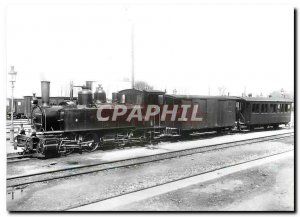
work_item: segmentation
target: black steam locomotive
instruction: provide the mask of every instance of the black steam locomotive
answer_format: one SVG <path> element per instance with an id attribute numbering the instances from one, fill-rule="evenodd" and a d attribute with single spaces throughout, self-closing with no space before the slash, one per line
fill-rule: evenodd
<path id="1" fill-rule="evenodd" d="M 107 141 L 118 143 L 146 142 L 160 138 L 187 135 L 193 132 L 219 131 L 230 130 L 235 127 L 239 129 L 245 128 L 252 129 L 256 127 L 272 127 L 276 128 L 281 124 L 288 124 L 291 119 L 291 109 L 292 101 L 287 99 L 259 98 L 250 97 L 210 96 L 188 95 L 169 95 L 162 91 L 142 91 L 134 89 L 128 89 L 113 93 L 111 103 L 106 98 L 106 94 L 100 85 L 92 94 L 92 82 L 87 82 L 78 93 L 77 101 L 73 101 L 73 91 L 71 91 L 70 100 L 61 102 L 58 106 L 49 106 L 50 81 L 41 81 L 42 104 L 39 104 L 36 98 L 32 98 L 32 109 L 31 113 L 32 129 L 28 136 L 23 132 L 17 136 L 18 146 L 24 147 L 24 153 L 31 153 L 36 152 L 46 156 L 54 154 L 67 154 L 77 149 L 91 152 L 102 146 Z M 140 108 L 141 121 L 137 116 L 129 120 L 120 116 L 113 120 L 114 112 L 119 109 L 119 105 L 127 108 L 127 113 L 133 114 L 133 109 Z M 149 109 L 149 105 L 161 108 L 166 107 L 169 111 L 180 106 L 173 119 L 170 111 L 165 114 L 166 118 L 162 118 L 163 109 L 156 113 Z M 193 121 L 188 118 L 184 121 L 180 120 L 184 114 L 196 116 L 198 121 Z M 192 106 L 197 107 L 195 114 L 191 114 L 184 109 Z M 148 110 L 153 115 L 147 118 Z"/>

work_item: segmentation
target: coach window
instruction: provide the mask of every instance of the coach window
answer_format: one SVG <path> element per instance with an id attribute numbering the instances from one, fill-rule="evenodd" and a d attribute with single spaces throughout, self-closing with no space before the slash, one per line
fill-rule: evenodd
<path id="1" fill-rule="evenodd" d="M 284 112 L 284 104 L 280 104 L 280 112 Z"/>
<path id="2" fill-rule="evenodd" d="M 270 107 L 270 112 L 275 113 L 276 113 L 276 104 L 271 104 Z"/>
<path id="3" fill-rule="evenodd" d="M 261 113 L 265 113 L 266 111 L 266 107 L 267 109 L 266 104 L 261 104 Z"/>
<path id="4" fill-rule="evenodd" d="M 288 112 L 288 104 L 284 104 L 284 111 L 287 112 Z"/>
<path id="5" fill-rule="evenodd" d="M 277 112 L 280 112 L 280 104 L 277 104 Z"/>
<path id="6" fill-rule="evenodd" d="M 252 104 L 252 112 L 255 113 L 259 113 L 259 104 Z"/>
<path id="7" fill-rule="evenodd" d="M 287 104 L 287 111 L 290 112 L 291 110 L 291 105 L 289 104 Z"/>

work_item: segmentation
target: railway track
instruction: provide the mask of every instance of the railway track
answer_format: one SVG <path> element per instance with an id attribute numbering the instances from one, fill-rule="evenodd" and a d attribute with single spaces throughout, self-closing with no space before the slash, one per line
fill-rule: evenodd
<path id="1" fill-rule="evenodd" d="M 13 156 L 7 157 L 7 161 L 8 165 L 10 163 L 14 163 L 26 161 L 32 159 L 31 156 L 32 155 L 24 156 L 18 155 L 20 156 Z"/>
<path id="2" fill-rule="evenodd" d="M 165 141 L 172 142 L 191 141 L 195 140 L 212 138 L 213 137 L 222 136 L 225 134 L 231 134 L 232 132 L 227 131 L 223 133 L 216 134 L 216 132 L 212 131 L 213 132 L 196 133 L 186 137 L 169 137 L 158 139 L 154 141 L 151 143 L 156 144 L 160 142 L 167 142 Z M 39 157 L 43 158 L 42 157 L 41 155 L 35 153 L 33 154 L 28 154 L 24 155 L 20 152 L 19 154 L 15 154 L 7 156 L 7 163 L 14 163 L 21 162 L 29 160 L 34 160 Z M 107 144 L 100 150 L 108 150 L 116 148 L 118 148 L 116 145 L 108 144 Z M 143 146 L 147 145 L 145 144 L 141 144 L 133 143 L 129 145 L 126 145 L 126 147 Z M 238 133 L 247 134 L 245 133 L 250 133 L 253 131 L 238 131 Z M 125 146 L 120 146 L 118 147 L 120 148 L 124 148 Z M 254 132 L 258 132 L 261 130 L 257 130 Z M 262 131 L 266 131 L 265 129 Z M 83 153 L 81 154 L 85 154 L 87 153 Z"/>
<path id="3" fill-rule="evenodd" d="M 162 191 L 166 193 L 172 191 L 172 186 L 176 190 L 178 190 L 175 185 L 182 181 L 190 183 L 190 185 L 194 184 L 195 180 L 191 181 L 189 180 L 198 177 L 208 175 L 205 177 L 209 177 L 210 174 L 214 174 L 213 178 L 205 178 L 209 180 L 216 178 L 216 173 L 221 174 L 225 170 L 233 168 L 233 171 L 237 167 L 245 165 L 250 164 L 259 161 L 261 162 L 269 158 L 278 157 L 280 158 L 280 155 L 288 154 L 290 152 L 295 150 L 293 149 L 291 150 L 285 151 L 274 154 L 245 161 L 228 165 L 215 169 L 183 177 L 162 183 L 147 187 L 140 188 L 140 189 L 125 193 L 109 197 L 84 204 L 71 207 L 64 210 L 65 211 L 113 211 L 117 207 L 126 205 L 138 201 L 162 194 Z M 248 167 L 251 168 L 251 166 Z"/>
<path id="4" fill-rule="evenodd" d="M 201 139 L 205 139 L 209 138 L 216 137 L 215 132 L 206 132 L 204 133 L 200 133 L 191 135 L 187 137 L 176 137 L 153 140 L 151 144 L 158 144 L 158 143 L 167 141 L 170 142 L 190 141 Z M 43 158 L 43 156 L 39 154 L 36 153 L 23 155 L 23 154 L 24 153 L 20 152 L 17 154 L 15 154 L 7 156 L 7 162 L 8 164 L 12 163 L 16 163 L 31 160 L 35 160 L 38 158 Z M 114 144 L 107 144 L 100 150 L 110 150 L 116 148 L 132 147 L 139 146 L 145 146 L 147 143 L 142 144 L 138 143 L 132 143 L 132 144 L 124 146 L 118 146 Z M 221 136 L 225 134 L 223 134 L 218 134 L 218 136 Z M 88 152 L 86 153 L 80 153 L 83 154 L 89 154 Z"/>
<path id="5" fill-rule="evenodd" d="M 210 145 L 206 146 L 174 151 L 147 156 L 144 156 L 108 162 L 102 162 L 93 164 L 85 165 L 78 166 L 55 170 L 44 172 L 28 174 L 20 176 L 15 176 L 7 177 L 7 188 L 14 188 L 20 186 L 27 185 L 39 182 L 52 181 L 50 180 L 60 179 L 102 171 L 131 166 L 153 162 L 184 156 L 191 155 L 198 153 L 202 153 L 238 146 L 249 145 L 255 143 L 263 142 L 267 141 L 278 140 L 293 136 L 295 133 L 284 133 L 282 134 L 276 135 L 257 138 L 248 139 L 232 142 L 226 142 L 226 143 Z"/>

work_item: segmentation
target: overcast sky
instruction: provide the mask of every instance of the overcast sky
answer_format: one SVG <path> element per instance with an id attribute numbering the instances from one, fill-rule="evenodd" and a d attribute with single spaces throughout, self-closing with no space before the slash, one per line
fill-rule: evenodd
<path id="1" fill-rule="evenodd" d="M 126 88 L 130 88 L 130 82 L 124 82 L 124 78 L 131 78 L 132 65 L 131 52 L 131 28 L 134 23 L 134 70 L 136 80 L 143 80 L 154 86 L 155 89 L 166 90 L 171 94 L 175 88 L 180 94 L 196 94 L 207 95 L 210 89 L 210 95 L 218 94 L 218 87 L 224 86 L 231 95 L 240 95 L 245 91 L 254 95 L 261 93 L 265 96 L 274 90 L 284 88 L 288 93 L 294 89 L 293 64 L 293 8 L 289 6 L 215 6 L 187 4 L 175 5 L 78 5 L 12 5 L 7 8 L 7 24 L 6 28 L 7 52 L 7 72 L 12 64 L 18 73 L 15 94 L 18 98 L 35 92 L 40 96 L 40 80 L 51 80 L 51 96 L 58 96 L 68 94 L 68 86 L 71 79 L 76 85 L 81 85 L 87 80 L 92 80 L 102 84 L 110 97 L 112 92 Z M 10 84 L 7 88 L 7 95 L 10 96 Z"/>

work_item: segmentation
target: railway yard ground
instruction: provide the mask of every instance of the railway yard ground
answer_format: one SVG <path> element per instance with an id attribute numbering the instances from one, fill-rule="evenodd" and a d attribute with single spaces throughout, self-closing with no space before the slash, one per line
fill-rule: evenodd
<path id="1" fill-rule="evenodd" d="M 282 127 L 278 130 L 256 130 L 252 132 L 228 133 L 219 134 L 211 133 L 193 136 L 188 139 L 180 139 L 170 142 L 163 142 L 141 146 L 110 148 L 106 150 L 98 150 L 92 153 L 74 153 L 64 157 L 46 159 L 26 158 L 16 162 L 7 162 L 7 211 L 88 211 L 220 211 L 294 211 L 294 129 Z M 7 141 L 7 156 L 13 156 L 14 151 L 11 144 Z"/>

